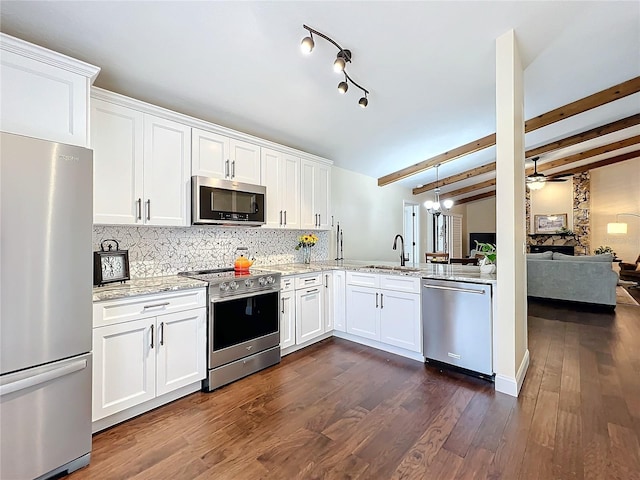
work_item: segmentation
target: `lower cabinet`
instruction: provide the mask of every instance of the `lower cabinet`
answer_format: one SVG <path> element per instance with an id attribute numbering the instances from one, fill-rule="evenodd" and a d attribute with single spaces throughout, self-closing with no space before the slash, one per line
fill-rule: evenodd
<path id="1" fill-rule="evenodd" d="M 421 332 L 421 304 L 419 290 L 420 286 L 418 278 L 347 272 L 346 299 L 346 332 L 353 335 L 373 340 L 414 352 L 420 353 L 422 349 Z"/>
<path id="2" fill-rule="evenodd" d="M 296 344 L 296 316 L 295 293 L 292 289 L 291 291 L 281 291 L 281 298 L 280 329 L 280 344 L 281 350 L 292 346 Z"/>
<path id="3" fill-rule="evenodd" d="M 324 318 L 323 292 L 321 286 L 302 289 L 295 292 L 296 302 L 296 344 L 301 344 L 313 339 L 325 333 Z"/>
<path id="4" fill-rule="evenodd" d="M 157 295 L 144 300 L 128 298 L 119 304 L 117 300 L 101 303 L 97 309 L 94 303 L 94 324 L 93 335 L 93 397 L 92 420 L 96 421 L 203 380 L 206 374 L 206 292 L 202 290 L 197 297 L 202 300 L 202 306 L 176 312 L 196 298 L 190 298 L 188 294 Z M 131 316 L 143 317 L 119 322 L 115 318 L 126 318 Z M 109 322 L 106 318 L 111 312 L 115 323 L 100 325 Z"/>

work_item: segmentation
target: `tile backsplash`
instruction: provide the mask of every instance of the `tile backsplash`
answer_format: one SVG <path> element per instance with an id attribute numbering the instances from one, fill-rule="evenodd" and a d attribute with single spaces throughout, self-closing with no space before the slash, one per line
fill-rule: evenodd
<path id="1" fill-rule="evenodd" d="M 297 230 L 231 227 L 146 227 L 93 225 L 93 250 L 99 250 L 101 241 L 108 239 L 116 239 L 120 245 L 120 249 L 129 251 L 130 269 L 131 278 L 140 278 L 170 275 L 183 271 L 225 267 L 232 267 L 236 256 L 235 249 L 240 246 L 246 246 L 249 250 L 250 255 L 256 258 L 254 265 L 259 266 L 298 262 L 302 262 L 302 251 L 295 251 L 299 235 L 309 232 Z M 329 253 L 329 231 L 315 232 L 320 241 L 312 248 L 312 260 L 327 260 Z"/>

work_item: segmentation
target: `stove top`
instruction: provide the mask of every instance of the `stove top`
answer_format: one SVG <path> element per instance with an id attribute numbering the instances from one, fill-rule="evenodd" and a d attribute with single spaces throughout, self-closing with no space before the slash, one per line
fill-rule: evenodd
<path id="1" fill-rule="evenodd" d="M 224 268 L 222 269 L 216 269 L 195 271 L 181 272 L 177 274 L 183 276 L 209 282 L 209 295 L 216 296 L 224 296 L 234 294 L 241 294 L 256 291 L 280 289 L 280 273 L 267 271 L 253 272 L 249 271 L 243 272 L 237 272 L 232 268 Z"/>

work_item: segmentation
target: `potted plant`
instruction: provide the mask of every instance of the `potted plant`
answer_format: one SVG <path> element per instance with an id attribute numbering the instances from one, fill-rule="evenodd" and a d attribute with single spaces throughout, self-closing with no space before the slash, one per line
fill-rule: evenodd
<path id="1" fill-rule="evenodd" d="M 497 259 L 497 250 L 495 244 L 487 243 L 481 243 L 476 240 L 476 250 L 484 255 L 479 261 L 480 269 L 481 273 L 493 273 L 496 271 L 496 267 L 495 263 Z"/>
<path id="2" fill-rule="evenodd" d="M 599 246 L 599 247 L 595 249 L 594 254 L 599 255 L 597 254 L 602 254 L 611 253 L 615 259 L 616 253 L 613 251 L 611 247 L 604 245 L 606 246 Z"/>

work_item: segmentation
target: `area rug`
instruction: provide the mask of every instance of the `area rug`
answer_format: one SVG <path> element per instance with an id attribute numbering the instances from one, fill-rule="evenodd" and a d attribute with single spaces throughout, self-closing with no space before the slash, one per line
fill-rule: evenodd
<path id="1" fill-rule="evenodd" d="M 623 305 L 630 305 L 639 306 L 638 302 L 621 286 L 619 284 L 616 288 L 616 303 Z"/>

